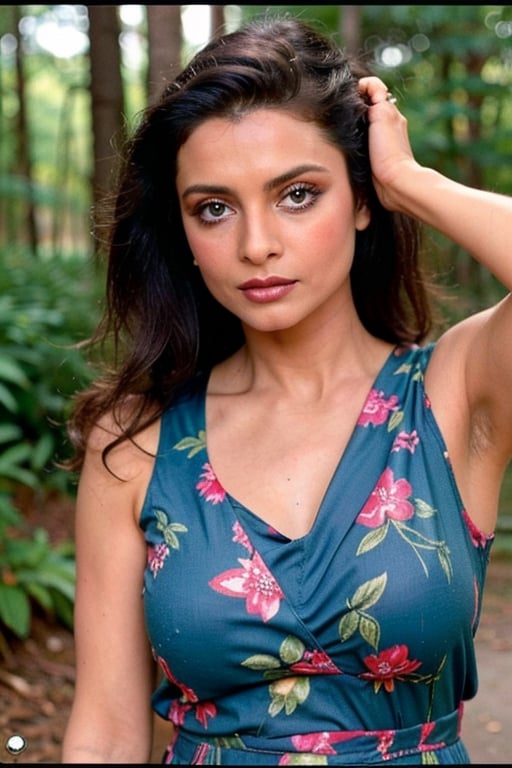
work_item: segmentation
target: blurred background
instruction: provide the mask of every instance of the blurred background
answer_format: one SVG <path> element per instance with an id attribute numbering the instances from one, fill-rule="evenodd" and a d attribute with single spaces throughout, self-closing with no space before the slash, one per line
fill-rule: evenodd
<path id="1" fill-rule="evenodd" d="M 118 150 L 136 125 L 141 111 L 157 97 L 166 82 L 216 30 L 234 30 L 245 20 L 260 13 L 297 15 L 318 25 L 348 50 L 361 51 L 376 74 L 385 80 L 408 119 L 412 146 L 421 162 L 470 185 L 512 195 L 512 5 L 322 5 L 300 6 L 204 5 L 73 5 L 1 5 L 0 10 L 0 683 L 16 693 L 15 655 L 26 641 L 36 640 L 42 627 L 62 626 L 71 631 L 74 588 L 72 511 L 77 478 L 55 466 L 69 451 L 64 425 L 71 395 L 87 383 L 93 372 L 83 353 L 75 345 L 90 334 L 101 312 L 104 271 L 100 230 L 92 237 L 92 220 L 113 187 Z M 449 322 L 501 298 L 505 291 L 464 252 L 432 231 L 426 239 L 425 257 L 449 296 L 443 309 Z M 495 552 L 508 559 L 512 552 L 512 471 L 508 471 L 502 495 Z M 9 720 L 2 721 L 0 696 L 0 730 Z"/>

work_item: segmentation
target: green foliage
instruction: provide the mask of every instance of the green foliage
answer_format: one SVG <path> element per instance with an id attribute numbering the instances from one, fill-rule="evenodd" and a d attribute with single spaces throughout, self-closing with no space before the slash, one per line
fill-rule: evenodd
<path id="1" fill-rule="evenodd" d="M 4 626 L 19 637 L 27 637 L 30 631 L 33 603 L 37 604 L 49 615 L 61 621 L 69 627 L 72 627 L 73 615 L 75 572 L 74 553 L 71 543 L 52 547 L 45 529 L 37 528 L 34 532 L 25 530 L 20 515 L 13 526 L 3 525 L 2 510 L 0 509 L 0 627 Z M 11 517 L 14 510 L 7 504 L 5 517 Z"/>
<path id="2" fill-rule="evenodd" d="M 99 313 L 98 301 L 101 278 L 86 259 L 79 257 L 62 257 L 57 255 L 46 259 L 35 259 L 32 254 L 19 250 L 0 255 L 0 435 L 13 433 L 5 446 L 6 451 L 16 445 L 16 452 L 29 449 L 29 456 L 20 456 L 17 452 L 14 461 L 26 470 L 21 477 L 16 469 L 16 479 L 33 487 L 26 472 L 33 472 L 37 483 L 47 488 L 53 487 L 66 490 L 65 475 L 51 467 L 55 453 L 62 440 L 62 428 L 71 395 L 90 381 L 91 373 L 81 352 L 75 345 L 90 334 Z"/>
<path id="3" fill-rule="evenodd" d="M 74 491 L 73 477 L 56 466 L 56 461 L 66 458 L 65 421 L 72 394 L 90 380 L 91 374 L 84 357 L 75 345 L 90 334 L 97 314 L 101 278 L 84 258 L 56 256 L 43 260 L 23 251 L 0 253 L 0 624 L 22 638 L 30 632 L 31 608 L 34 604 L 71 626 L 74 593 L 74 562 L 71 542 L 53 547 L 46 531 L 40 528 L 32 532 L 15 504 L 16 492 L 20 486 L 28 488 L 41 497 L 52 490 L 71 497 Z"/>

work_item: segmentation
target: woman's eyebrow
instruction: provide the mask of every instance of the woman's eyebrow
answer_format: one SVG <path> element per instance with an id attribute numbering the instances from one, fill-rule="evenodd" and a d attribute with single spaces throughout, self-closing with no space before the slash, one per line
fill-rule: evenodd
<path id="1" fill-rule="evenodd" d="M 210 195 L 219 194 L 229 194 L 231 190 L 225 186 L 214 185 L 204 184 L 193 184 L 185 189 L 182 194 L 182 198 L 186 198 L 188 196 L 192 194 L 205 194 Z"/>
<path id="2" fill-rule="evenodd" d="M 293 168 L 279 176 L 271 180 L 264 185 L 264 189 L 267 191 L 271 190 L 287 182 L 304 173 L 313 171 L 318 172 L 328 173 L 328 169 L 321 165 L 315 164 L 303 164 Z"/>
<path id="3" fill-rule="evenodd" d="M 273 179 L 265 183 L 264 190 L 267 191 L 274 189 L 304 173 L 313 171 L 317 172 L 328 173 L 328 169 L 321 165 L 315 164 L 303 164 L 293 168 Z M 231 194 L 232 190 L 229 187 L 221 185 L 199 184 L 193 184 L 186 188 L 181 195 L 183 199 L 192 194 L 223 195 Z"/>

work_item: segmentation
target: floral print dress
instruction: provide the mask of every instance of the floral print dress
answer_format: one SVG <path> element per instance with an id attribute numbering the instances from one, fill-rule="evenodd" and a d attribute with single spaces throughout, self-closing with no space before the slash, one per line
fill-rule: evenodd
<path id="1" fill-rule="evenodd" d="M 388 358 L 370 390 L 354 431 L 328 488 L 311 531 L 292 541 L 267 525 L 220 486 L 209 459 L 205 429 L 205 380 L 178 401 L 163 415 L 158 455 L 140 520 L 148 551 L 143 596 L 149 638 L 162 675 L 152 701 L 155 711 L 173 724 L 171 741 L 162 762 L 180 764 L 270 765 L 457 764 L 470 762 L 459 735 L 464 700 L 475 696 L 477 685 L 474 641 L 492 536 L 483 535 L 470 520 L 457 489 L 446 449 L 422 383 L 433 346 L 396 348 Z"/>

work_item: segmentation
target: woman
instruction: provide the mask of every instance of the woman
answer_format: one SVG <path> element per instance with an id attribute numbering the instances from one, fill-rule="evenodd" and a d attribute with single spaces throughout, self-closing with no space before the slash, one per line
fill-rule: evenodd
<path id="1" fill-rule="evenodd" d="M 120 180 L 110 244 L 107 312 L 97 336 L 113 354 L 115 364 L 78 400 L 70 428 L 81 473 L 77 503 L 76 695 L 63 746 L 63 762 L 145 762 L 152 744 L 150 698 L 156 712 L 173 724 L 165 762 L 243 764 L 464 763 L 470 761 L 459 736 L 463 704 L 477 689 L 474 642 L 502 475 L 511 454 L 512 306 L 510 298 L 455 325 L 432 343 L 430 301 L 419 263 L 419 226 L 429 224 L 467 250 L 510 290 L 512 263 L 509 255 L 512 203 L 508 198 L 466 187 L 418 164 L 410 150 L 406 120 L 380 80 L 300 21 L 277 19 L 254 22 L 207 45 L 146 113 L 132 140 Z M 161 675 L 154 695 L 154 660 Z"/>

